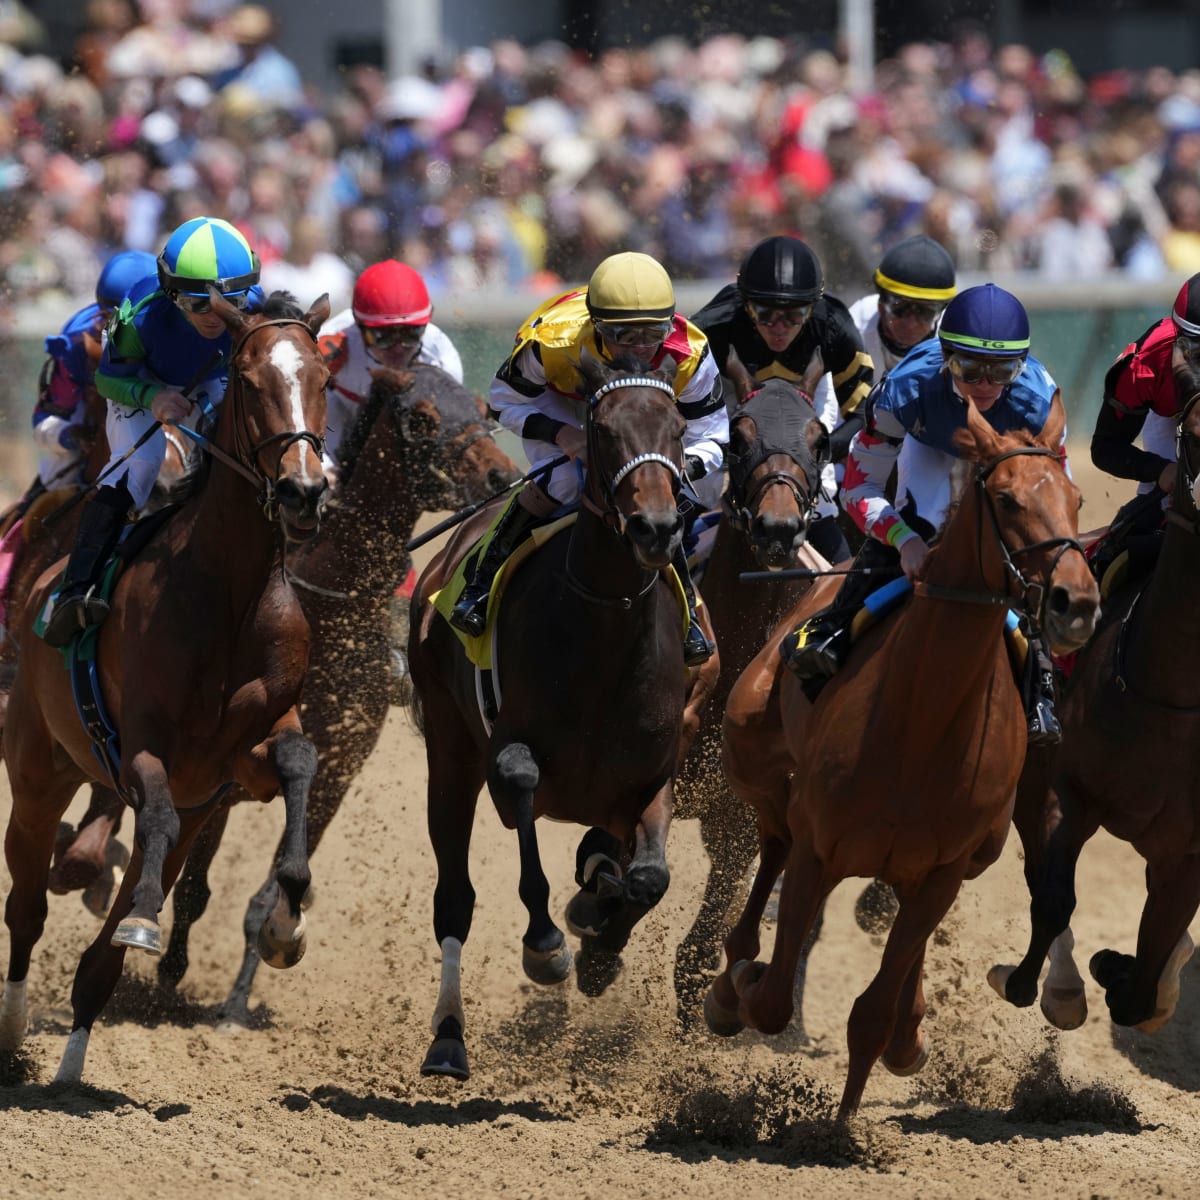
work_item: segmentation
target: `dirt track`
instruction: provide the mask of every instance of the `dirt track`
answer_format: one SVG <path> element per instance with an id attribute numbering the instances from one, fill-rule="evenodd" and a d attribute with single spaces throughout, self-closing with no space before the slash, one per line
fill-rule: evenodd
<path id="1" fill-rule="evenodd" d="M 259 972 L 259 1028 L 230 1034 L 213 1028 L 212 1011 L 232 978 L 240 951 L 242 906 L 260 880 L 282 814 L 278 806 L 237 810 L 213 878 L 214 900 L 192 941 L 192 965 L 179 1000 L 164 1004 L 154 993 L 152 964 L 134 960 L 92 1039 L 83 1090 L 49 1086 L 69 1028 L 70 976 L 96 925 L 75 897 L 55 897 L 29 980 L 34 1027 L 23 1058 L 0 1066 L 1 1192 L 16 1197 L 239 1196 L 633 1196 L 761 1194 L 920 1197 L 1194 1196 L 1200 1157 L 1200 957 L 1185 968 L 1180 1011 L 1162 1033 L 1152 1036 L 1112 1028 L 1098 988 L 1089 982 L 1090 1017 L 1081 1031 L 1053 1035 L 1036 1009 L 1018 1011 L 1000 1003 L 983 982 L 988 965 L 1014 959 L 1024 942 L 1026 902 L 1014 840 L 999 863 L 965 891 L 932 945 L 927 969 L 929 1064 L 917 1078 L 895 1079 L 877 1067 L 849 1135 L 827 1120 L 845 1075 L 845 1015 L 878 961 L 879 944 L 856 930 L 851 910 L 857 887 L 849 882 L 835 893 L 812 964 L 806 1020 L 812 1046 L 744 1034 L 726 1043 L 706 1034 L 681 1043 L 672 1033 L 671 955 L 698 902 L 704 859 L 694 825 L 681 822 L 671 835 L 671 892 L 635 935 L 622 977 L 602 1000 L 588 1000 L 570 984 L 545 992 L 521 974 L 515 843 L 484 802 L 472 847 L 478 914 L 463 958 L 473 1079 L 462 1085 L 419 1077 L 439 975 L 431 924 L 432 859 L 424 833 L 424 752 L 404 713 L 395 710 L 380 748 L 313 861 L 317 889 L 307 958 L 291 973 Z M 1081 860 L 1076 931 L 1080 963 L 1105 944 L 1131 950 L 1143 896 L 1141 865 L 1131 851 L 1101 834 Z M 556 904 L 569 896 L 576 829 L 548 824 L 539 834 Z M 1084 522 L 1098 523 L 1112 505 L 1091 489 L 1097 503 Z M 8 820 L 7 782 L 0 787 L 0 821 Z"/>

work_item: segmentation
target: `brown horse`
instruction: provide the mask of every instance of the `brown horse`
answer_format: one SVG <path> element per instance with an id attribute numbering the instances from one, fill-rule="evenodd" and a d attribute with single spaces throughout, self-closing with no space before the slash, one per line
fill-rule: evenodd
<path id="1" fill-rule="evenodd" d="M 277 870 L 282 896 L 264 933 L 264 954 L 278 966 L 292 965 L 304 951 L 301 901 L 310 877 L 305 851 L 304 812 L 317 755 L 299 726 L 299 695 L 308 656 L 308 626 L 283 570 L 284 542 L 311 538 L 317 530 L 327 487 L 320 461 L 328 371 L 316 345 L 316 332 L 330 310 L 324 296 L 300 320 L 243 313 L 210 288 L 212 303 L 234 338 L 229 386 L 209 449 L 219 460 L 202 492 L 161 529 L 120 577 L 97 642 L 99 688 L 120 740 L 119 786 L 135 811 L 135 854 L 102 930 L 80 962 L 73 989 L 74 1024 L 57 1079 L 80 1079 L 92 1025 L 115 987 L 128 946 L 158 953 L 162 947 L 157 916 L 193 839 L 224 785 L 235 781 L 263 802 L 282 789 L 287 813 L 288 851 Z M 0 1049 L 11 1051 L 21 1043 L 27 1024 L 26 984 L 32 951 L 44 928 L 48 871 L 59 819 L 83 781 L 109 782 L 76 710 L 61 654 L 33 635 L 32 626 L 56 581 L 48 571 L 35 588 L 22 618 L 22 650 L 3 736 L 13 802 L 5 848 L 12 884 L 5 911 L 12 949 L 0 1013 Z"/>
<path id="2" fill-rule="evenodd" d="M 699 818 L 702 841 L 710 863 L 704 894 L 693 924 L 676 950 L 675 985 L 680 1023 L 690 1027 L 712 974 L 718 969 L 726 915 L 759 847 L 752 813 L 730 792 L 720 768 L 721 721 L 729 691 L 779 622 L 811 585 L 811 580 L 792 577 L 746 584 L 739 580 L 743 572 L 797 568 L 820 485 L 820 470 L 828 455 L 828 435 L 805 395 L 789 382 L 773 378 L 759 387 L 732 354 L 726 372 L 734 382 L 739 404 L 731 415 L 727 460 L 729 481 L 712 550 L 704 571 L 702 590 L 720 650 L 720 676 L 701 714 L 698 734 L 687 743 L 676 784 L 676 819 Z M 823 565 L 818 555 L 804 565 Z"/>
<path id="3" fill-rule="evenodd" d="M 567 907 L 568 926 L 583 939 L 576 975 L 583 991 L 598 995 L 615 976 L 632 927 L 662 898 L 670 879 L 664 853 L 689 682 L 682 658 L 682 611 L 673 583 L 663 574 L 684 532 L 676 501 L 682 478 L 684 424 L 670 382 L 674 367 L 648 373 L 636 360 L 620 360 L 611 367 L 585 355 L 587 470 L 581 508 L 569 533 L 554 537 L 513 574 L 497 617 L 495 649 L 500 703 L 491 726 L 480 714 L 476 674 L 457 636 L 430 604 L 494 511 L 461 530 L 421 576 L 414 601 L 410 654 L 413 679 L 423 711 L 429 772 L 427 820 L 438 867 L 433 926 L 442 954 L 442 981 L 434 1017 L 435 1038 L 423 1063 L 422 1073 L 468 1077 L 459 963 L 475 906 L 467 857 L 478 794 L 485 779 L 504 826 L 516 830 L 521 865 L 519 891 L 530 918 L 523 940 L 524 971 L 537 984 L 560 984 L 570 973 L 572 954 L 549 912 L 549 885 L 539 860 L 535 822 L 540 815 L 590 826 L 577 851 L 578 892 Z M 701 671 L 718 669 L 715 655 Z"/>
<path id="4" fill-rule="evenodd" d="M 493 430 L 473 395 L 440 368 L 417 363 L 404 371 L 378 370 L 368 400 L 340 448 L 339 487 L 325 514 L 320 537 L 293 550 L 287 567 L 311 628 L 311 651 L 302 709 L 305 730 L 318 749 L 318 764 L 308 803 L 307 850 L 310 858 L 355 778 L 376 745 L 388 712 L 392 593 L 407 557 L 404 548 L 421 513 L 483 502 L 519 478 L 520 471 L 490 436 Z M 233 793 L 197 839 L 174 894 L 174 916 L 168 948 L 157 966 L 161 984 L 173 989 L 186 973 L 188 935 L 209 900 L 208 869 L 222 837 Z M 258 934 L 274 903 L 277 886 L 271 875 L 246 909 L 245 950 L 239 975 L 221 1009 L 222 1019 L 248 1024 L 250 994 L 259 959 Z"/>
<path id="5" fill-rule="evenodd" d="M 844 1120 L 856 1111 L 871 1068 L 880 1056 L 894 1073 L 914 1073 L 924 1062 L 922 969 L 926 941 L 954 900 L 963 879 L 976 876 L 997 857 L 1005 841 L 1027 730 L 1003 632 L 1010 605 L 1039 620 L 1052 647 L 1063 652 L 1081 646 L 1093 629 L 1098 603 L 1097 588 L 1076 539 L 1080 494 L 1056 459 L 1065 416 L 1057 395 L 1041 435 L 998 435 L 970 403 L 966 428 L 956 435 L 960 456 L 974 464 L 972 485 L 963 492 L 905 610 L 873 628 L 813 704 L 778 656 L 783 635 L 825 602 L 837 581 L 824 581 L 802 600 L 733 688 L 724 718 L 725 764 L 731 786 L 758 814 L 761 862 L 745 911 L 726 941 L 727 964 L 706 998 L 705 1014 L 713 1031 L 730 1036 L 745 1025 L 773 1034 L 784 1029 L 791 1017 L 793 980 L 802 947 L 822 902 L 839 880 L 856 875 L 882 879 L 895 889 L 900 905 L 875 979 L 853 1005 L 848 1028 L 850 1066 L 838 1114 Z M 786 865 L 771 964 L 757 963 L 759 921 L 775 880 Z"/>
<path id="6" fill-rule="evenodd" d="M 1156 1032 L 1175 1013 L 1181 971 L 1195 949 L 1187 930 L 1200 905 L 1200 771 L 1192 740 L 1200 734 L 1200 632 L 1191 585 L 1200 586 L 1200 394 L 1193 385 L 1178 420 L 1179 468 L 1160 555 L 1151 577 L 1132 581 L 1107 599 L 1100 630 L 1077 659 L 1063 701 L 1063 740 L 1057 754 L 1029 784 L 1035 800 L 1052 784 L 1043 810 L 1035 803 L 1024 834 L 1031 899 L 1031 934 L 1028 950 L 1018 967 L 995 965 L 987 977 L 1000 996 L 1021 1007 L 1036 999 L 1040 972 L 1049 952 L 1052 961 L 1042 998 L 1042 1011 L 1053 1024 L 1068 1029 L 1082 1024 L 1087 1012 L 1083 980 L 1074 964 L 1069 920 L 1076 904 L 1075 866 L 1083 846 L 1100 827 L 1132 845 L 1146 861 L 1147 895 L 1140 922 L 1135 957 L 1104 948 L 1091 957 L 1090 972 L 1103 989 L 1113 1023 Z"/>

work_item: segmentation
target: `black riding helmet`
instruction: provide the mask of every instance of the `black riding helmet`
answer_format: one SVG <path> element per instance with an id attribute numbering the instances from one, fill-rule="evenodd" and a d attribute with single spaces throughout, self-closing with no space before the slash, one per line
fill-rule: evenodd
<path id="1" fill-rule="evenodd" d="M 823 271 L 817 257 L 805 243 L 794 237 L 779 235 L 765 239 L 752 248 L 743 260 L 737 279 L 738 291 L 743 301 L 778 307 L 797 307 L 813 303 L 822 296 L 824 289 Z"/>
<path id="2" fill-rule="evenodd" d="M 904 240 L 893 247 L 884 255 L 874 275 L 874 282 L 880 290 L 925 303 L 946 303 L 955 295 L 955 268 L 951 255 L 938 243 L 922 234 Z"/>

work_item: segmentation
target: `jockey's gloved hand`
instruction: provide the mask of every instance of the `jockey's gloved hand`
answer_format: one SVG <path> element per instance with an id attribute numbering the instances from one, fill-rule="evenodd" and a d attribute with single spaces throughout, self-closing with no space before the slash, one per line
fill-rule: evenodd
<path id="1" fill-rule="evenodd" d="M 707 473 L 707 468 L 704 462 L 700 457 L 693 455 L 687 455 L 685 458 L 685 465 L 687 478 L 693 481 L 703 478 Z"/>
<path id="2" fill-rule="evenodd" d="M 74 452 L 80 449 L 79 436 L 78 438 L 79 429 L 77 426 L 68 424 L 59 432 L 58 439 L 59 444 L 63 449 Z"/>

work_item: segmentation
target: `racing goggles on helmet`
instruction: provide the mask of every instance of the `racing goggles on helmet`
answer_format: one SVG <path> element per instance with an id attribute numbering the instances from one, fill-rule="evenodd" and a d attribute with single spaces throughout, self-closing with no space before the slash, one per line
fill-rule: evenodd
<path id="1" fill-rule="evenodd" d="M 1025 364 L 1025 357 L 985 358 L 973 357 L 953 352 L 947 360 L 947 367 L 951 375 L 958 380 L 969 385 L 987 383 L 1007 386 L 1019 375 Z"/>
<path id="2" fill-rule="evenodd" d="M 769 327 L 780 325 L 790 328 L 800 328 L 807 322 L 813 310 L 813 304 L 786 307 L 747 302 L 746 307 L 753 321 L 760 326 Z"/>
<path id="3" fill-rule="evenodd" d="M 209 296 L 184 293 L 176 293 L 171 295 L 171 299 L 179 309 L 186 313 L 202 315 L 211 312 L 212 306 Z M 242 310 L 246 309 L 250 301 L 250 292 L 242 292 L 237 294 L 224 296 L 225 300 L 235 307 Z"/>
<path id="4" fill-rule="evenodd" d="M 656 321 L 626 322 L 596 319 L 594 323 L 597 334 L 610 344 L 623 347 L 650 347 L 660 345 L 672 331 L 673 323 L 670 319 Z"/>
<path id="5" fill-rule="evenodd" d="M 916 300 L 885 291 L 880 293 L 879 303 L 892 318 L 899 320 L 916 317 L 926 325 L 932 327 L 946 307 L 945 303 Z"/>
<path id="6" fill-rule="evenodd" d="M 386 350 L 401 346 L 409 347 L 419 345 L 424 335 L 426 326 L 409 324 L 392 324 L 375 326 L 359 325 L 365 343 L 368 347 Z"/>

